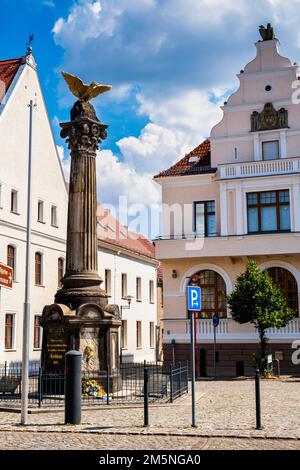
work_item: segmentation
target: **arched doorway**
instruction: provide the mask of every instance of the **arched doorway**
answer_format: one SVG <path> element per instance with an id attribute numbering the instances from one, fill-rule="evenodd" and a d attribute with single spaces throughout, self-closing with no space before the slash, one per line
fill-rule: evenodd
<path id="1" fill-rule="evenodd" d="M 222 277 L 216 272 L 212 270 L 206 270 L 200 271 L 192 276 L 189 285 L 195 285 L 201 287 L 202 295 L 202 308 L 201 312 L 196 313 L 198 318 L 212 318 L 213 314 L 216 313 L 218 314 L 220 318 L 226 318 L 227 314 L 226 287 L 225 283 Z"/>
<path id="2" fill-rule="evenodd" d="M 274 284 L 280 287 L 283 291 L 285 295 L 286 301 L 287 306 L 291 309 L 295 311 L 295 315 L 297 316 L 299 315 L 298 302 L 298 289 L 297 282 L 295 278 L 291 272 L 281 267 L 273 267 L 267 269 L 268 272 Z"/>

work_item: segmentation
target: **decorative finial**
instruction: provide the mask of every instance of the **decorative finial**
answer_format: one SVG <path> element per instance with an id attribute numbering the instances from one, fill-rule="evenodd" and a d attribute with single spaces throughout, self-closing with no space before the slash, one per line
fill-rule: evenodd
<path id="1" fill-rule="evenodd" d="M 63 76 L 72 94 L 77 97 L 81 101 L 88 102 L 92 99 L 105 92 L 109 91 L 113 87 L 110 85 L 106 85 L 100 84 L 94 81 L 90 85 L 86 84 L 79 78 L 66 72 L 62 72 L 62 76 Z"/>
<path id="2" fill-rule="evenodd" d="M 28 38 L 28 42 L 26 44 L 27 48 L 26 55 L 30 55 L 32 52 L 32 47 L 31 45 L 34 39 L 34 34 L 30 33 Z"/>
<path id="3" fill-rule="evenodd" d="M 270 23 L 268 23 L 266 28 L 264 25 L 260 25 L 259 30 L 261 36 L 263 40 L 263 41 L 274 40 L 275 38 L 274 30 Z"/>

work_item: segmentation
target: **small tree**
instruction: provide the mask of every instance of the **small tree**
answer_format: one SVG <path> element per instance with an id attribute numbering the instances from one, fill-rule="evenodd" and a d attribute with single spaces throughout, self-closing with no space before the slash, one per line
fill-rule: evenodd
<path id="1" fill-rule="evenodd" d="M 240 324 L 248 323 L 249 322 L 254 325 L 258 332 L 260 340 L 260 353 L 257 358 L 257 366 L 262 374 L 266 372 L 267 368 L 267 345 L 268 339 L 266 335 L 266 330 L 271 327 L 280 328 L 285 326 L 296 314 L 286 306 L 286 300 L 282 289 L 274 285 L 267 271 L 261 272 L 257 264 L 253 259 L 248 262 L 246 271 L 238 277 L 234 290 L 228 298 L 228 304 L 231 310 L 233 319 Z"/>

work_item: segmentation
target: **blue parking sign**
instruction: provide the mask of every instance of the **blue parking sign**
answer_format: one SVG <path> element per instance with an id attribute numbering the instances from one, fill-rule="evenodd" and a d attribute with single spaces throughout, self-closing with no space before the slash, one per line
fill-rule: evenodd
<path id="1" fill-rule="evenodd" d="M 201 288 L 196 286 L 188 286 L 187 291 L 188 289 L 188 310 L 191 311 L 201 311 Z"/>

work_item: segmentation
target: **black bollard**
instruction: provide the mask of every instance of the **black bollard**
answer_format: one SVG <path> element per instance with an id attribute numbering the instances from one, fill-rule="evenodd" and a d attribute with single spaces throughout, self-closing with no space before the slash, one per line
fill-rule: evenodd
<path id="1" fill-rule="evenodd" d="M 255 379 L 255 385 L 256 405 L 256 428 L 257 430 L 261 430 L 262 429 L 261 418 L 261 411 L 260 392 L 260 371 L 258 370 L 256 370 Z"/>
<path id="2" fill-rule="evenodd" d="M 149 425 L 149 373 L 148 369 L 144 364 L 144 427 L 148 427 Z"/>
<path id="3" fill-rule="evenodd" d="M 66 353 L 65 358 L 65 424 L 80 424 L 81 420 L 81 395 L 82 391 L 81 374 L 81 368 L 82 356 L 80 352 L 74 350 Z"/>

